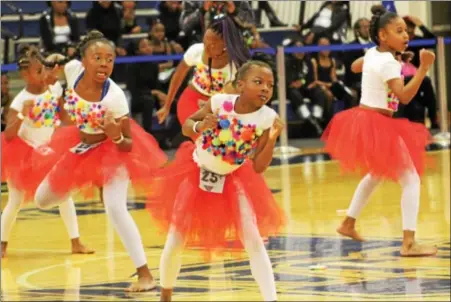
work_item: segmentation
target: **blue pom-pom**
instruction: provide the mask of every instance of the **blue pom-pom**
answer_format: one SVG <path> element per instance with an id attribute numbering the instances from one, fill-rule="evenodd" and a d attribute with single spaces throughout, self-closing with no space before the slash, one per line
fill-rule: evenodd
<path id="1" fill-rule="evenodd" d="M 221 120 L 219 123 L 220 128 L 224 129 L 228 129 L 230 126 L 230 121 L 227 119 L 223 119 L 225 120 Z"/>

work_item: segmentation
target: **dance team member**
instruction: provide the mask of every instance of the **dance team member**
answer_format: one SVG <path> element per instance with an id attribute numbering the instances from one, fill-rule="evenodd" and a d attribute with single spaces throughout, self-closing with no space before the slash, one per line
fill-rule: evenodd
<path id="1" fill-rule="evenodd" d="M 76 48 L 81 57 L 81 61 L 74 60 L 59 62 L 58 66 L 65 64 L 64 70 L 68 88 L 66 93 L 64 107 L 61 111 L 61 115 L 71 119 L 76 126 L 62 128 L 56 132 L 49 145 L 60 159 L 38 187 L 35 198 L 40 208 L 49 208 L 61 202 L 73 191 L 94 185 L 103 188 L 103 197 L 107 214 L 137 269 L 138 282 L 131 285 L 126 291 L 145 291 L 153 289 L 156 285 L 148 266 L 139 231 L 127 208 L 127 195 L 129 179 L 135 188 L 148 188 L 147 179 L 152 172 L 164 164 L 167 158 L 153 137 L 129 119 L 129 110 L 125 95 L 118 85 L 109 78 L 113 70 L 115 55 L 114 46 L 99 32 L 94 30 L 89 32 Z"/>
<path id="2" fill-rule="evenodd" d="M 47 80 L 48 75 L 41 61 L 39 50 L 33 46 L 24 45 L 21 49 L 18 56 L 18 65 L 20 74 L 26 85 L 12 101 L 7 120 L 7 126 L 2 136 L 2 177 L 8 182 L 8 199 L 7 204 L 1 216 L 1 240 L 2 258 L 6 256 L 6 252 L 11 232 L 23 203 L 32 200 L 38 186 L 55 163 L 54 158 L 50 159 L 45 149 L 40 147 L 49 142 L 55 128 L 61 123 L 58 113 L 58 103 L 62 93 L 62 89 L 59 85 L 49 86 Z M 59 211 L 71 240 L 72 254 L 91 254 L 95 251 L 81 244 L 75 206 L 73 200 L 68 197 L 59 204 Z"/>
<path id="3" fill-rule="evenodd" d="M 363 72 L 362 81 L 362 96 L 359 107 L 341 112 L 334 117 L 322 137 L 325 142 L 326 151 L 339 161 L 342 168 L 347 171 L 359 171 L 366 174 L 356 189 L 345 219 L 337 231 L 343 235 L 359 241 L 364 240 L 355 229 L 356 219 L 367 202 L 372 192 L 382 180 L 387 179 L 398 182 L 402 188 L 401 206 L 402 210 L 403 238 L 400 254 L 405 257 L 434 255 L 438 251 L 435 247 L 419 245 L 415 240 L 415 235 L 420 198 L 420 177 L 424 170 L 425 149 L 430 139 L 430 134 L 423 124 L 409 122 L 407 119 L 392 119 L 393 113 L 397 111 L 399 102 L 407 105 L 416 94 L 435 58 L 432 52 L 422 50 L 420 54 L 421 64 L 415 76 L 406 86 L 401 76 L 401 64 L 395 59 L 396 53 L 405 51 L 409 40 L 404 20 L 395 13 L 386 11 L 382 6 L 372 6 L 373 15 L 370 28 L 371 39 L 378 45 L 367 51 L 364 57 L 354 62 L 352 68 L 354 72 Z"/>
<path id="4" fill-rule="evenodd" d="M 260 61 L 249 61 L 240 68 L 236 76 L 236 86 L 240 95 L 217 94 L 212 97 L 205 106 L 186 120 L 183 126 L 183 135 L 193 138 L 201 134 L 194 143 L 184 143 L 178 151 L 175 160 L 163 169 L 157 172 L 151 183 L 153 189 L 149 197 L 148 210 L 164 231 L 169 231 L 160 264 L 161 301 L 170 301 L 175 283 L 180 270 L 182 252 L 186 243 L 204 247 L 206 259 L 210 258 L 211 253 L 224 251 L 228 246 L 228 240 L 241 240 L 249 256 L 252 274 L 256 280 L 265 301 L 273 301 L 277 300 L 273 270 L 262 237 L 276 233 L 284 223 L 284 216 L 260 173 L 264 172 L 271 162 L 276 141 L 284 126 L 273 109 L 265 105 L 272 98 L 274 78 L 270 65 Z"/>
<path id="5" fill-rule="evenodd" d="M 177 117 L 182 126 L 187 118 L 199 110 L 199 108 L 205 104 L 212 95 L 223 92 L 224 88 L 230 91 L 234 90 L 231 86 L 238 68 L 250 59 L 250 54 L 245 45 L 243 38 L 239 29 L 234 22 L 232 18 L 227 16 L 214 20 L 205 32 L 203 39 L 203 43 L 198 43 L 191 46 L 185 53 L 183 59 L 178 65 L 170 83 L 167 100 L 163 107 L 157 113 L 160 124 L 165 120 L 170 111 L 171 106 L 176 94 L 190 69 L 195 66 L 193 77 L 189 84 L 182 93 L 177 104 Z"/>

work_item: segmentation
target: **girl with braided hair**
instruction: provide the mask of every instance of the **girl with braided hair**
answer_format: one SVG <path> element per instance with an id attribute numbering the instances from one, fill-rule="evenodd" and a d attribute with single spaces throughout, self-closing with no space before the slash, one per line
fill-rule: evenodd
<path id="1" fill-rule="evenodd" d="M 423 124 L 409 122 L 407 119 L 393 119 L 393 114 L 397 111 L 399 102 L 407 105 L 417 93 L 420 86 L 435 58 L 432 52 L 422 50 L 420 56 L 421 65 L 413 79 L 406 86 L 401 76 L 401 64 L 396 59 L 396 54 L 404 52 L 408 46 L 409 39 L 405 22 L 395 13 L 386 11 L 383 6 L 377 5 L 372 8 L 373 15 L 370 27 L 370 36 L 377 46 L 368 50 L 364 56 L 353 63 L 352 70 L 359 73 L 363 71 L 362 82 L 362 95 L 359 107 L 344 111 L 334 116 L 323 135 L 326 150 L 334 158 L 338 160 L 345 171 L 358 171 L 366 174 L 356 189 L 345 219 L 337 231 L 341 234 L 355 240 L 364 241 L 355 228 L 356 220 L 374 190 L 382 180 L 387 179 L 398 182 L 402 187 L 401 207 L 402 211 L 403 239 L 400 255 L 404 257 L 425 256 L 437 254 L 437 247 L 417 244 L 415 235 L 420 198 L 420 177 L 424 170 L 425 149 L 430 140 L 430 134 Z"/>
<path id="2" fill-rule="evenodd" d="M 276 234 L 284 224 L 284 214 L 278 205 L 261 175 L 270 164 L 275 144 L 284 126 L 273 109 L 266 105 L 272 97 L 274 82 L 274 76 L 271 66 L 265 62 L 251 60 L 242 65 L 237 73 L 235 85 L 240 94 L 216 94 L 210 98 L 206 105 L 189 117 L 183 125 L 183 134 L 193 139 L 194 143 L 186 142 L 179 148 L 173 162 L 156 173 L 150 183 L 153 189 L 149 194 L 147 207 L 153 218 L 168 235 L 160 262 L 161 301 L 171 301 L 172 293 L 181 267 L 182 253 L 186 245 L 202 248 L 208 261 L 212 253 L 223 253 L 232 241 L 241 241 L 249 256 L 252 275 L 258 284 L 264 301 L 276 301 L 277 297 L 272 266 L 264 245 L 262 237 Z"/>
<path id="3" fill-rule="evenodd" d="M 37 203 L 41 208 L 49 208 L 61 202 L 73 191 L 88 187 L 95 186 L 103 188 L 103 198 L 107 214 L 137 269 L 138 281 L 130 286 L 127 291 L 147 291 L 155 288 L 156 284 L 148 267 L 145 253 L 139 231 L 127 208 L 128 185 L 130 180 L 135 190 L 148 188 L 148 179 L 156 169 L 165 164 L 167 158 L 154 138 L 129 118 L 129 110 L 125 95 L 118 85 L 109 78 L 113 70 L 115 55 L 114 47 L 99 31 L 90 31 L 76 48 L 81 57 L 81 61 L 68 58 L 57 63 L 63 66 L 68 88 L 61 110 L 62 119 L 70 121 L 75 125 L 59 129 L 52 138 L 49 146 L 59 157 L 58 161 L 39 186 L 35 196 Z"/>
<path id="4" fill-rule="evenodd" d="M 32 200 L 38 186 L 55 162 L 55 157 L 47 153 L 48 149 L 42 148 L 44 144 L 48 143 L 55 129 L 60 123 L 58 112 L 58 103 L 62 93 L 61 87 L 47 84 L 47 72 L 43 66 L 39 51 L 36 47 L 26 45 L 19 50 L 18 65 L 21 76 L 27 85 L 12 101 L 7 120 L 7 126 L 2 136 L 2 177 L 8 182 L 8 202 L 1 216 L 1 240 L 2 258 L 6 256 L 6 252 L 10 235 L 20 209 L 23 203 Z M 77 254 L 91 254 L 95 251 L 81 244 L 75 206 L 73 200 L 66 196 L 59 205 L 59 211 L 71 239 L 72 253 Z"/>
<path id="5" fill-rule="evenodd" d="M 209 97 L 230 88 L 238 68 L 252 57 L 246 47 L 240 31 L 231 17 L 222 15 L 214 20 L 210 25 L 206 31 L 203 38 L 203 43 L 198 43 L 193 45 L 185 52 L 183 60 L 179 63 L 170 83 L 167 100 L 164 105 L 157 113 L 159 122 L 162 123 L 166 118 L 169 113 L 172 103 L 180 86 L 191 68 L 195 67 L 193 77 L 188 86 L 183 92 L 180 97 L 177 104 L 177 117 L 182 126 L 187 118 L 195 112 L 208 101 Z"/>

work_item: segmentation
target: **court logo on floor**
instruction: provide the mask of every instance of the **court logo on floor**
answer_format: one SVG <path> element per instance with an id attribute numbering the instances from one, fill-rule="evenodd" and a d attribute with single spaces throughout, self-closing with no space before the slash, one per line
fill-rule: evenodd
<path id="1" fill-rule="evenodd" d="M 439 252 L 436 257 L 424 258 L 401 258 L 399 254 L 401 240 L 370 240 L 364 243 L 333 237 L 281 236 L 269 239 L 266 245 L 273 265 L 279 300 L 322 300 L 326 299 L 338 300 L 365 299 L 402 300 L 435 299 L 449 298 L 450 287 L 450 241 L 437 242 Z M 196 264 L 183 265 L 174 294 L 174 299 L 196 301 L 208 299 L 214 296 L 220 296 L 227 300 L 260 300 L 259 288 L 252 275 L 248 259 L 244 253 L 241 259 L 233 258 L 207 263 L 200 261 Z M 124 281 L 111 283 L 107 282 L 80 286 L 76 295 L 79 299 L 107 300 L 111 298 L 125 300 L 149 300 L 158 296 L 158 291 L 140 295 L 125 296 L 123 289 L 128 285 L 128 280 L 124 275 Z M 29 290 L 21 293 L 21 298 L 40 297 L 49 297 L 54 298 L 59 294 L 61 299 L 69 290 L 61 288 L 43 290 Z M 163 249 L 159 246 L 151 248 L 153 254 L 158 253 Z M 230 246 L 239 247 L 234 242 Z"/>

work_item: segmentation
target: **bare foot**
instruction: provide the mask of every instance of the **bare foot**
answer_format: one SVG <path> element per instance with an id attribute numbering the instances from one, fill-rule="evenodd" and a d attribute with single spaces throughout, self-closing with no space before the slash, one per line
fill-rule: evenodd
<path id="1" fill-rule="evenodd" d="M 432 256 L 436 255 L 438 251 L 437 247 L 433 246 L 422 245 L 415 243 L 414 243 L 409 246 L 403 245 L 401 248 L 401 252 L 400 250 L 401 257 L 423 257 Z"/>
<path id="2" fill-rule="evenodd" d="M 5 258 L 6 256 L 7 242 L 1 242 L 1 258 Z"/>
<path id="3" fill-rule="evenodd" d="M 356 228 L 345 226 L 346 225 L 341 225 L 340 227 L 336 229 L 337 232 L 343 236 L 352 238 L 354 240 L 362 242 L 366 240 L 362 237 L 360 235 L 355 229 Z"/>
<path id="4" fill-rule="evenodd" d="M 72 250 L 72 254 L 94 254 L 95 252 L 95 250 L 87 247 L 81 243 L 79 238 L 76 238 L 71 240 Z"/>
<path id="5" fill-rule="evenodd" d="M 161 288 L 160 295 L 160 301 L 172 301 L 172 289 L 167 289 Z"/>
<path id="6" fill-rule="evenodd" d="M 137 282 L 132 283 L 127 289 L 124 290 L 127 292 L 142 292 L 149 291 L 155 289 L 157 285 L 156 284 L 155 280 L 151 277 L 140 277 Z"/>

